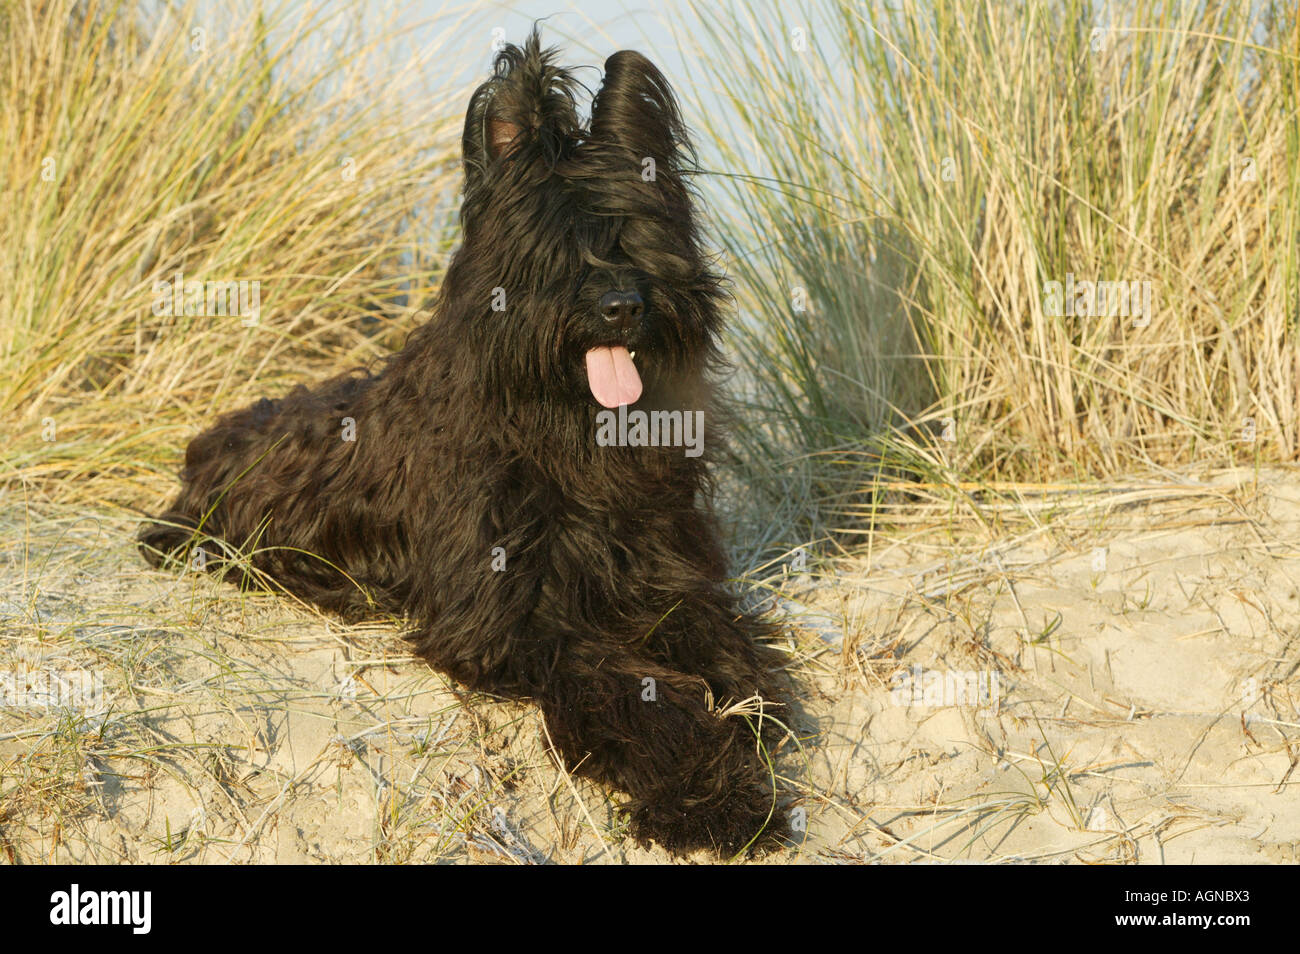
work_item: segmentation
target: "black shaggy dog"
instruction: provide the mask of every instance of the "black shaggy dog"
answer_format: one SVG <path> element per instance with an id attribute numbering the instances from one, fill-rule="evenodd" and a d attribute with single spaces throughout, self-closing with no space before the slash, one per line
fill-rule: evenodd
<path id="1" fill-rule="evenodd" d="M 710 510 L 707 459 L 717 450 L 721 409 L 710 378 L 719 366 L 720 285 L 703 252 L 687 176 L 693 157 L 673 94 L 661 72 L 636 51 L 611 55 L 585 128 L 575 108 L 579 83 L 532 34 L 523 47 L 505 46 L 492 76 L 471 98 L 464 129 L 463 244 L 451 262 L 431 317 L 377 373 L 350 373 L 226 415 L 187 447 L 180 494 L 168 511 L 141 529 L 140 547 L 153 564 L 182 560 L 207 539 L 251 550 L 251 565 L 297 596 L 350 617 L 383 611 L 409 615 L 419 655 L 472 689 L 534 700 L 567 767 L 628 793 L 632 834 L 678 852 L 704 847 L 728 853 L 772 841 L 781 825 L 768 758 L 781 733 L 753 697 L 782 698 L 772 624 L 743 611 L 726 584 L 725 558 Z"/>

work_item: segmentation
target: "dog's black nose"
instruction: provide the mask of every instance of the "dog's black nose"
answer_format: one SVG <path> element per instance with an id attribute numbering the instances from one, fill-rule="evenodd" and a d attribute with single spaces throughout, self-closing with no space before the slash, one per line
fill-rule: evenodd
<path id="1" fill-rule="evenodd" d="M 627 330 L 641 319 L 644 309 L 643 298 L 633 289 L 632 291 L 609 291 L 601 297 L 599 305 L 601 313 L 604 319 L 619 330 Z"/>

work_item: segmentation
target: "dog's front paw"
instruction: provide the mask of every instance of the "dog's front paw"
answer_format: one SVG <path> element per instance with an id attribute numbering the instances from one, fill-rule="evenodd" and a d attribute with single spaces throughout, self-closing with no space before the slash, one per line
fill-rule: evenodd
<path id="1" fill-rule="evenodd" d="M 630 807 L 632 835 L 643 845 L 653 842 L 676 855 L 703 849 L 725 858 L 766 853 L 782 846 L 781 833 L 787 830 L 785 813 L 776 802 L 770 788 L 745 780 L 703 797 L 666 792 L 655 797 L 634 801 Z"/>

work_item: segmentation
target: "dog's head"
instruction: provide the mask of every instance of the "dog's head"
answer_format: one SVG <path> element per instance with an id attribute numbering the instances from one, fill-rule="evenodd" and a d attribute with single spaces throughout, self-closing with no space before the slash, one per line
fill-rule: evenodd
<path id="1" fill-rule="evenodd" d="M 693 165 L 693 155 L 675 98 L 664 76 L 642 54 L 624 50 L 609 57 L 586 124 L 578 115 L 581 85 L 573 72 L 556 66 L 554 50 L 542 50 L 535 30 L 522 47 L 507 45 L 496 58 L 493 76 L 474 93 L 467 112 L 463 141 L 465 189 L 462 211 L 463 243 L 447 275 L 443 299 L 458 314 L 478 347 L 485 387 L 510 389 L 512 395 L 614 407 L 622 403 L 662 406 L 693 400 L 716 356 L 720 285 L 702 250 L 693 199 L 685 177 Z"/>

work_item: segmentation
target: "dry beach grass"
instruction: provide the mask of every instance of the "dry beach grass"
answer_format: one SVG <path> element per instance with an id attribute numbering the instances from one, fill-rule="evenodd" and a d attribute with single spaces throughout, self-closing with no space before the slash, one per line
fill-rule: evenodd
<path id="1" fill-rule="evenodd" d="M 720 238 L 742 316 L 733 343 L 746 410 L 723 488 L 739 571 L 792 622 L 784 647 L 799 685 L 798 737 L 776 764 L 797 808 L 789 848 L 762 863 L 1033 861 L 1038 863 L 1293 862 L 1300 860 L 1300 473 L 1299 469 L 1300 25 L 1294 5 L 1125 4 L 1097 45 L 1091 4 L 851 4 L 824 0 L 788 15 L 702 12 L 695 61 L 730 106 L 735 128 L 713 125 Z M 396 36 L 362 29 L 349 3 L 279 7 L 209 25 L 195 51 L 193 7 L 143 20 L 98 0 L 33 0 L 0 7 L 0 691 L 0 863 L 486 862 L 490 864 L 668 862 L 627 840 L 610 794 L 559 771 L 533 709 L 462 691 L 409 656 L 396 619 L 349 627 L 289 599 L 146 568 L 131 543 L 139 512 L 165 500 L 184 444 L 215 412 L 389 352 L 417 321 L 454 238 L 457 124 L 467 90 L 436 86 L 438 45 L 413 58 L 394 53 Z M 1147 324 L 1047 314 L 1042 287 L 1066 274 L 1155 281 L 1158 307 Z M 258 279 L 263 289 L 259 320 L 154 315 L 155 284 L 180 272 L 196 280 Z M 90 672 L 104 688 L 93 704 L 51 709 L 19 686 L 48 672 Z M 791 55 L 797 17 L 823 26 L 809 55 Z"/>

